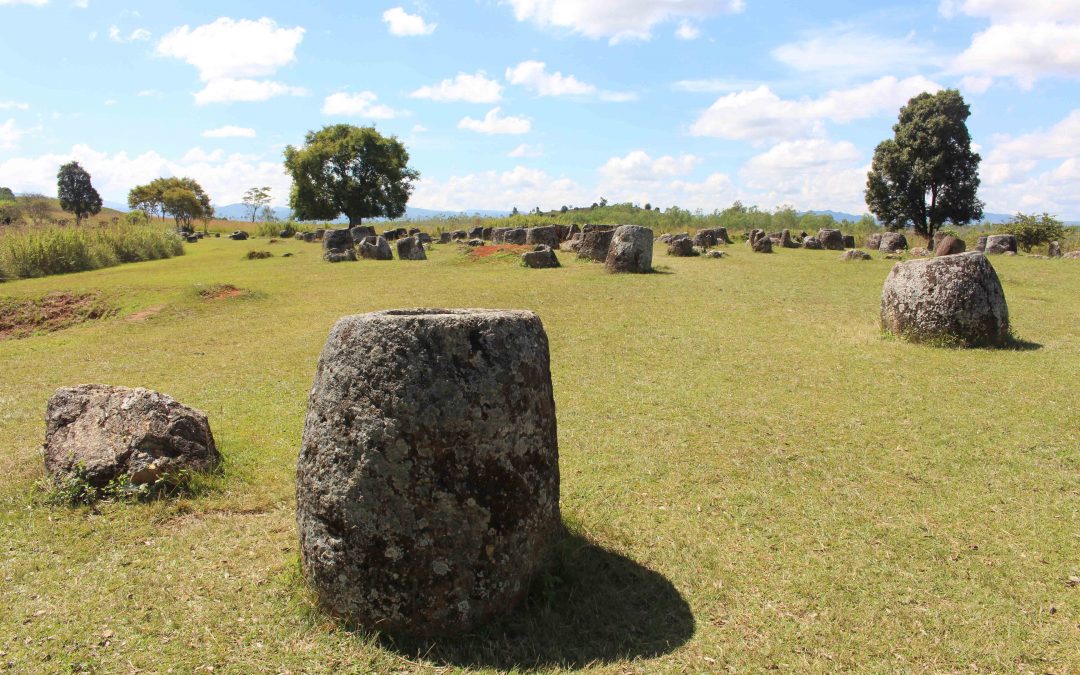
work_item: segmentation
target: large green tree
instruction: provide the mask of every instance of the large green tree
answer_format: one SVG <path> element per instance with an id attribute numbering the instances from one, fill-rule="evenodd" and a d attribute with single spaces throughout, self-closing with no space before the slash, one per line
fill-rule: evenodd
<path id="1" fill-rule="evenodd" d="M 350 227 L 360 224 L 363 218 L 381 217 L 396 218 L 404 215 L 407 202 L 419 173 L 408 166 L 409 155 L 404 145 L 394 136 L 385 137 L 373 128 L 339 124 L 308 132 L 303 147 L 288 146 L 285 151 L 285 166 L 293 181 L 289 204 L 298 220 L 332 220 L 343 214 L 348 218 Z"/>
<path id="2" fill-rule="evenodd" d="M 102 199 L 96 189 L 92 186 L 90 174 L 77 163 L 73 161 L 62 166 L 57 174 L 58 184 L 58 196 L 61 209 L 74 214 L 76 218 L 76 224 L 80 224 L 83 219 L 90 215 L 95 215 L 101 211 L 102 205 Z"/>
<path id="3" fill-rule="evenodd" d="M 980 182 L 978 171 L 980 156 L 971 149 L 971 139 L 966 123 L 971 111 L 958 91 L 950 89 L 933 94 L 923 93 L 911 99 L 900 111 L 898 122 L 893 127 L 894 137 L 879 144 L 875 151 L 865 193 L 867 206 L 887 227 L 899 229 L 909 225 L 931 242 L 935 231 L 948 221 L 960 225 L 982 218 L 983 204 L 976 196 Z"/>
<path id="4" fill-rule="evenodd" d="M 188 177 L 164 177 L 155 179 L 147 184 L 134 187 L 129 191 L 128 204 L 130 208 L 145 211 L 151 214 L 160 213 L 163 220 L 167 214 L 174 216 L 178 229 L 190 229 L 193 221 L 197 219 L 207 219 L 213 216 L 213 210 L 209 196 L 198 182 Z"/>

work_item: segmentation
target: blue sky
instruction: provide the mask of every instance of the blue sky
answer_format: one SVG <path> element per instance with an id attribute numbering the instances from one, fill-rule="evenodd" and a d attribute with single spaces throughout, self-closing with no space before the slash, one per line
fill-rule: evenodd
<path id="1" fill-rule="evenodd" d="M 404 141 L 422 178 L 410 204 L 433 209 L 545 209 L 606 199 L 710 210 L 741 200 L 748 204 L 863 212 L 862 193 L 873 147 L 889 135 L 900 105 L 920 91 L 959 87 L 972 109 L 969 126 L 983 158 L 981 196 L 991 212 L 1049 211 L 1074 221 L 1080 214 L 1080 0 L 937 0 L 891 4 L 849 0 L 809 3 L 756 0 L 486 0 L 330 3 L 236 2 L 115 2 L 104 0 L 0 0 L 0 186 L 54 194 L 56 167 L 75 157 L 88 169 L 105 199 L 124 202 L 129 187 L 161 175 L 188 175 L 200 181 L 218 205 L 233 203 L 250 186 L 271 185 L 278 205 L 287 203 L 288 181 L 280 166 L 284 145 L 301 143 L 305 132 L 332 123 L 372 124 Z"/>

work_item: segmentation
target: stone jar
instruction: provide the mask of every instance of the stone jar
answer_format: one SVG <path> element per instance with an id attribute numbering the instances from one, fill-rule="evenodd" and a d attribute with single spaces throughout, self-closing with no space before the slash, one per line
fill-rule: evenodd
<path id="1" fill-rule="evenodd" d="M 881 301 L 881 323 L 883 328 L 895 335 L 913 342 L 937 341 L 971 347 L 1004 345 L 1009 340 L 1009 316 L 1003 289 L 993 267 L 983 253 L 971 252 L 926 259 L 913 260 L 896 264 L 885 281 Z"/>
<path id="2" fill-rule="evenodd" d="M 645 227 L 633 225 L 623 225 L 615 228 L 605 261 L 606 269 L 611 272 L 622 273 L 647 273 L 652 271 L 652 259 L 654 239 L 652 230 Z"/>
<path id="3" fill-rule="evenodd" d="M 310 398 L 297 470 L 297 511 L 303 572 L 326 609 L 367 627 L 393 633 L 432 636 L 466 631 L 512 608 L 524 594 L 553 537 L 560 531 L 558 447 L 547 337 L 539 318 L 531 312 L 475 309 L 411 309 L 344 317 L 331 330 L 320 358 Z"/>

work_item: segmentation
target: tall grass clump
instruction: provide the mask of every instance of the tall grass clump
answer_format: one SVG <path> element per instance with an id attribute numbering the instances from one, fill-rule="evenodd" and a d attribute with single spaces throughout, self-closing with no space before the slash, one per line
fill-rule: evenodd
<path id="1" fill-rule="evenodd" d="M 275 238 L 280 237 L 289 238 L 294 236 L 298 232 L 314 231 L 313 225 L 290 221 L 270 221 L 258 223 L 256 230 L 256 236 Z"/>
<path id="2" fill-rule="evenodd" d="M 16 229 L 0 235 L 0 278 L 7 279 L 38 277 L 103 268 L 125 263 L 167 258 L 183 254 L 182 242 L 176 234 L 158 224 L 143 222 L 121 221 L 111 225 L 78 228 L 55 226 Z"/>

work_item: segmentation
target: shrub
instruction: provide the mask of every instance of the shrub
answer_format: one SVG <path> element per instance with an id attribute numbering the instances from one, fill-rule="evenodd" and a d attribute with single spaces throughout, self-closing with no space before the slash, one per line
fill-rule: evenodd
<path id="1" fill-rule="evenodd" d="M 290 220 L 288 221 L 262 222 L 258 224 L 256 231 L 256 236 L 267 237 L 283 237 L 287 238 L 292 237 L 298 232 L 311 231 L 312 227 Z"/>
<path id="2" fill-rule="evenodd" d="M 1065 231 L 1063 223 L 1056 218 L 1046 213 L 1040 215 L 1018 213 L 1011 221 L 1003 226 L 1001 232 L 1014 235 L 1017 241 L 1017 245 L 1026 252 L 1030 252 L 1033 246 L 1061 240 L 1065 237 Z"/>
<path id="3" fill-rule="evenodd" d="M 68 228 L 54 226 L 14 231 L 0 236 L 0 278 L 25 278 L 91 270 L 125 263 L 165 258 L 183 254 L 182 242 L 174 233 L 154 225 L 121 224 L 92 228 Z"/>

